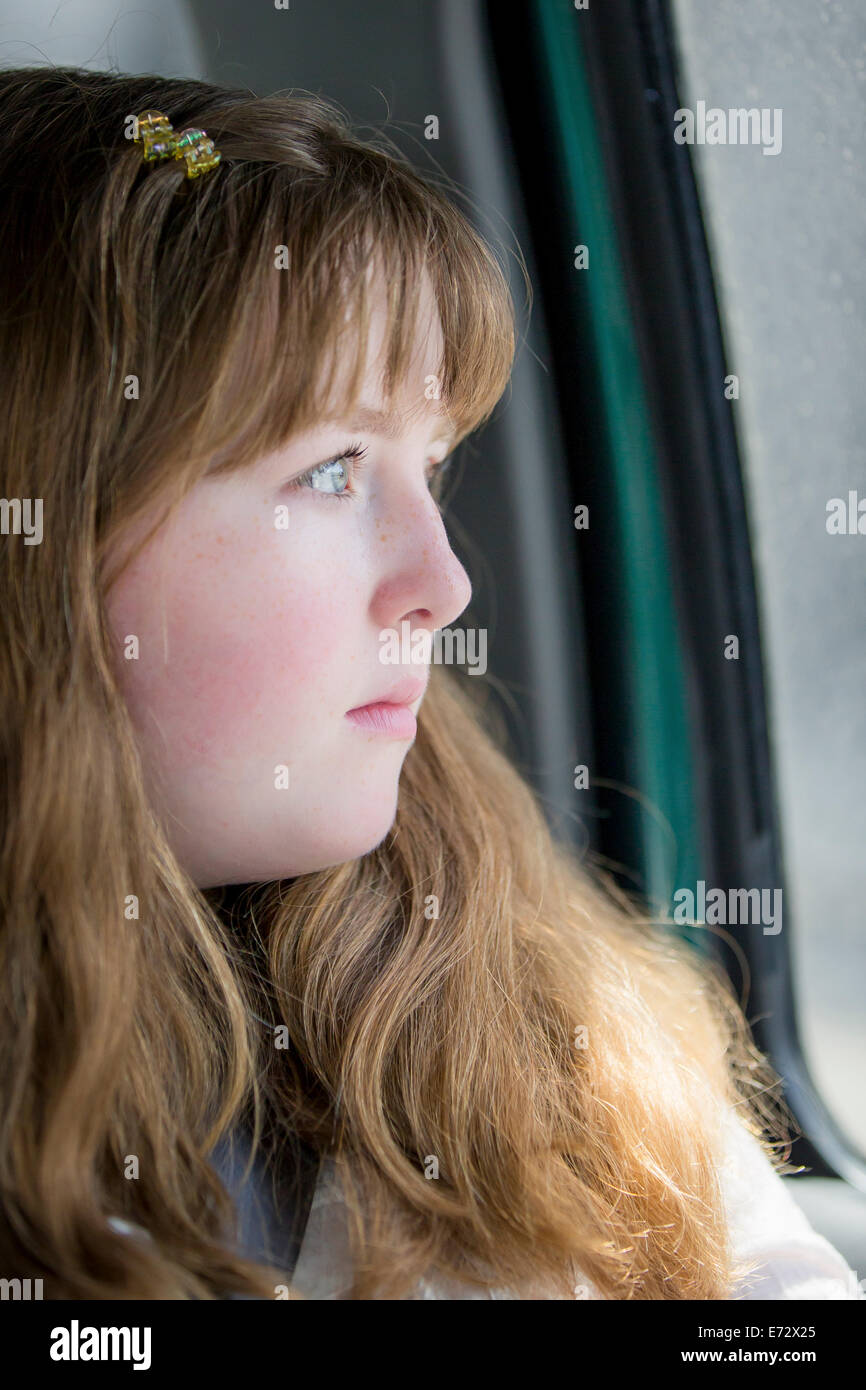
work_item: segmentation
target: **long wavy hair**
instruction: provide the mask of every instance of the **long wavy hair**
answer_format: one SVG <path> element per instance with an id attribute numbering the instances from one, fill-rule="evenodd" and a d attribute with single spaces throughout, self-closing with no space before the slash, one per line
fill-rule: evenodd
<path id="1" fill-rule="evenodd" d="M 357 861 L 231 893 L 199 890 L 180 866 L 151 808 L 103 601 L 117 574 L 115 539 L 155 499 L 172 508 L 209 468 L 241 469 L 316 420 L 341 362 L 358 360 L 347 404 L 355 400 L 369 328 L 368 269 L 375 258 L 388 287 L 387 389 L 396 388 L 415 332 L 421 274 L 433 284 L 444 336 L 440 391 L 463 439 L 485 421 L 507 386 L 516 344 L 515 310 L 499 260 L 433 175 L 420 177 L 379 133 L 361 142 L 334 104 L 307 93 L 260 97 L 195 81 L 44 68 L 0 72 L 0 181 L 4 189 L 0 339 L 3 487 L 8 498 L 45 499 L 42 543 L 2 540 L 2 862 L 0 866 L 0 1054 L 5 1093 L 0 1122 L 0 1270 L 43 1277 L 49 1298 L 273 1298 L 286 1272 L 246 1257 L 239 1247 L 235 1205 L 210 1161 L 217 1144 L 244 1120 L 259 1151 L 274 1159 L 292 1134 L 335 1161 L 349 1210 L 355 1298 L 402 1297 L 433 1270 L 477 1286 L 566 1298 L 583 1275 L 607 1298 L 725 1299 L 740 1272 L 730 1245 L 719 1178 L 720 1114 L 732 1106 L 758 1138 L 779 1119 L 781 1084 L 757 1048 L 725 977 L 553 838 L 533 793 L 509 761 L 489 711 L 454 673 L 435 666 L 402 774 L 396 823 L 383 844 Z M 151 107 L 210 134 L 223 154 L 218 173 L 192 181 L 174 161 L 143 167 L 140 147 L 124 139 L 128 117 Z M 141 1226 L 151 1239 L 129 1239 L 109 1218 Z"/>

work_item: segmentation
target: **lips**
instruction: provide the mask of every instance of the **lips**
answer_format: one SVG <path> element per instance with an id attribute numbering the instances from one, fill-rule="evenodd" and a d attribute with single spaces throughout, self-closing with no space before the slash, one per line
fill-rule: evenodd
<path id="1" fill-rule="evenodd" d="M 371 706 L 378 705 L 408 706 L 412 704 L 424 694 L 427 684 L 427 677 L 405 677 L 395 683 L 389 688 L 373 696 L 370 700 L 347 712 L 353 713 Z"/>

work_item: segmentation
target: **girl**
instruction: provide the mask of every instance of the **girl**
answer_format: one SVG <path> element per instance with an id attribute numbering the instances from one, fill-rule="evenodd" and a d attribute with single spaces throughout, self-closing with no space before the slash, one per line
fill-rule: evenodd
<path id="1" fill-rule="evenodd" d="M 488 418 L 507 385 L 514 349 L 514 310 L 498 262 L 447 198 L 382 147 L 357 141 L 329 102 L 306 96 L 260 98 L 195 82 L 41 68 L 0 73 L 0 177 L 9 197 L 1 244 L 5 497 L 44 506 L 42 536 L 4 535 L 2 965 L 2 1270 L 43 1279 L 46 1298 L 356 1297 L 689 1299 L 851 1297 L 851 1270 L 799 1213 L 778 1176 L 764 1129 L 780 1129 L 778 1086 L 722 976 L 637 912 L 552 839 L 532 794 L 497 746 L 483 706 L 441 665 L 383 663 L 383 637 L 405 629 L 424 640 L 464 612 L 471 586 L 447 539 L 440 508 L 443 471 L 456 445 Z"/>

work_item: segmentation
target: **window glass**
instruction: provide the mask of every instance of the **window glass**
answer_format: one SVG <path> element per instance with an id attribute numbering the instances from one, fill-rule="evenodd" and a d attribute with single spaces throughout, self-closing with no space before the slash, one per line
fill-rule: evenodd
<path id="1" fill-rule="evenodd" d="M 681 134 L 690 144 L 712 252 L 727 347 L 729 385 L 742 452 L 761 614 L 769 711 L 786 870 L 788 933 L 800 1025 L 809 1068 L 831 1112 L 866 1152 L 866 617 L 866 301 L 862 230 L 866 220 L 866 171 L 861 157 L 866 91 L 866 10 L 859 4 L 800 0 L 673 0 L 680 68 Z"/>

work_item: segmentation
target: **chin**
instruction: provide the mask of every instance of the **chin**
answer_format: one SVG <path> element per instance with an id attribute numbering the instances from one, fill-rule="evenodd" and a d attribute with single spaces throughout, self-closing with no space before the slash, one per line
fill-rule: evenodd
<path id="1" fill-rule="evenodd" d="M 394 824 L 395 812 L 388 816 L 383 816 L 378 826 L 370 828 L 369 833 L 365 834 L 353 833 L 346 838 L 343 853 L 335 850 L 333 858 L 329 859 L 329 864 L 336 864 L 360 858 L 370 853 L 383 843 L 390 833 Z"/>
<path id="2" fill-rule="evenodd" d="M 312 872 L 361 858 L 375 850 L 388 836 L 395 822 L 397 806 L 396 793 L 386 801 L 384 797 L 376 809 L 380 814 L 372 814 L 372 809 L 368 802 L 364 807 L 362 814 L 341 825 L 335 825 L 333 821 L 328 825 L 327 834 L 323 833 L 315 848 L 310 847 L 299 857 L 305 861 L 303 868 L 294 868 L 293 873 Z"/>

